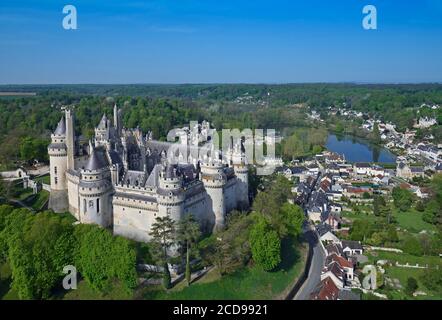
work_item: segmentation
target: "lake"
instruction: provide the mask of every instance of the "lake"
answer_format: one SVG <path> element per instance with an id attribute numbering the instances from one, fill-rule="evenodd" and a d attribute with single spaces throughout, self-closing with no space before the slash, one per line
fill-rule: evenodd
<path id="1" fill-rule="evenodd" d="M 369 162 L 392 163 L 396 163 L 396 156 L 387 149 L 372 144 L 366 140 L 346 135 L 342 135 L 329 134 L 326 145 L 326 148 L 331 151 L 336 152 L 340 154 L 344 154 L 347 161 L 352 162 Z"/>

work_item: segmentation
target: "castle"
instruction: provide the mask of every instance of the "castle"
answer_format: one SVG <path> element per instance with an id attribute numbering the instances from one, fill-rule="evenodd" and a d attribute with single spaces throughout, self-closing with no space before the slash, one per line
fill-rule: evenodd
<path id="1" fill-rule="evenodd" d="M 157 217 L 169 216 L 177 222 L 188 214 L 193 214 L 200 223 L 203 230 L 208 231 L 224 227 L 226 216 L 233 209 L 246 209 L 249 205 L 248 178 L 247 162 L 241 141 L 231 144 L 225 155 L 215 151 L 211 140 L 213 132 L 208 122 L 177 130 L 178 142 L 170 143 L 153 140 L 151 132 L 144 135 L 140 129 L 124 129 L 121 122 L 121 111 L 114 105 L 113 123 L 104 115 L 95 130 L 95 135 L 88 147 L 81 146 L 74 132 L 74 115 L 72 110 L 66 108 L 65 113 L 51 137 L 51 143 L 48 147 L 50 163 L 51 189 L 49 207 L 56 212 L 71 212 L 80 223 L 95 224 L 108 228 L 112 228 L 114 233 L 138 241 L 149 241 L 149 234 L 151 226 Z M 192 148 L 205 151 L 192 152 Z M 200 149 L 202 144 L 210 147 Z"/>

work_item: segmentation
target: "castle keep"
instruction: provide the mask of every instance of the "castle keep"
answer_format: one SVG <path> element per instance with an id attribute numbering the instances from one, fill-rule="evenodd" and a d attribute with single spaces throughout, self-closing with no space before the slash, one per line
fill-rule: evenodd
<path id="1" fill-rule="evenodd" d="M 51 137 L 52 142 L 48 147 L 50 162 L 51 188 L 49 207 L 56 212 L 70 211 L 80 223 L 91 223 L 113 229 L 115 234 L 139 241 L 148 241 L 150 229 L 156 218 L 168 215 L 177 222 L 188 214 L 193 214 L 200 223 L 203 230 L 209 231 L 215 228 L 224 228 L 226 215 L 233 209 L 246 209 L 249 204 L 247 161 L 240 141 L 231 144 L 224 158 L 219 151 L 214 151 L 211 139 L 214 131 L 207 122 L 199 123 L 175 131 L 179 141 L 174 144 L 152 140 L 152 133 L 143 134 L 140 129 L 124 129 L 121 123 L 121 111 L 114 105 L 113 123 L 104 115 L 95 130 L 95 135 L 87 148 L 80 146 L 74 134 L 74 113 L 67 109 Z M 192 148 L 205 151 L 192 152 Z"/>

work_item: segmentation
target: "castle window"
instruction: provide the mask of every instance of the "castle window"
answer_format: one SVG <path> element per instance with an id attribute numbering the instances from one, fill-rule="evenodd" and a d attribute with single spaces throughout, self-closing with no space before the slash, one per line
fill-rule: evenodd
<path id="1" fill-rule="evenodd" d="M 87 208 L 86 199 L 84 199 L 83 202 L 83 210 L 85 214 L 87 212 Z"/>
<path id="2" fill-rule="evenodd" d="M 95 201 L 91 200 L 89 202 L 89 207 L 93 208 L 94 206 L 94 202 Z"/>
<path id="3" fill-rule="evenodd" d="M 54 183 L 57 184 L 58 182 L 58 178 L 56 177 L 54 177 Z"/>
<path id="4" fill-rule="evenodd" d="M 57 174 L 57 166 L 55 166 L 54 169 L 54 173 Z"/>
<path id="5" fill-rule="evenodd" d="M 100 202 L 98 198 L 96 200 L 97 209 L 97 213 L 101 212 L 100 211 Z"/>

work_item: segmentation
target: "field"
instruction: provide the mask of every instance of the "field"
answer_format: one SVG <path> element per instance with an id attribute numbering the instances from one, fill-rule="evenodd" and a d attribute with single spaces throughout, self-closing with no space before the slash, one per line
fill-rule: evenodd
<path id="1" fill-rule="evenodd" d="M 417 233 L 423 230 L 433 231 L 437 228 L 435 226 L 424 221 L 422 218 L 423 213 L 415 210 L 416 209 L 411 209 L 405 212 L 401 212 L 397 209 L 393 209 L 393 214 L 396 219 L 399 226 L 404 229 L 408 231 L 413 233 Z"/>

